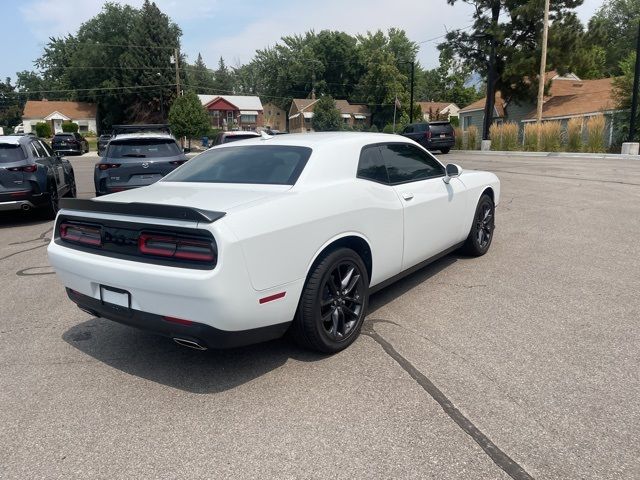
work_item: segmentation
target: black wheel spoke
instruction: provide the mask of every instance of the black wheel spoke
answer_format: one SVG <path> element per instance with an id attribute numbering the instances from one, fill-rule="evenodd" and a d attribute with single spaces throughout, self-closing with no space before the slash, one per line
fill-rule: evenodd
<path id="1" fill-rule="evenodd" d="M 360 275 L 358 274 L 352 276 L 351 280 L 348 284 L 344 289 L 344 294 L 347 295 L 351 293 L 356 285 L 360 279 Z"/>
<path id="2" fill-rule="evenodd" d="M 346 301 L 353 304 L 357 305 L 361 305 L 362 303 L 360 299 L 353 297 L 351 297 L 345 296 L 344 299 Z"/>
<path id="3" fill-rule="evenodd" d="M 323 293 L 319 301 L 321 322 L 325 331 L 334 341 L 341 341 L 347 338 L 361 319 L 363 312 L 363 276 L 358 266 L 353 262 L 347 260 L 333 267 L 327 276 L 322 291 Z"/>

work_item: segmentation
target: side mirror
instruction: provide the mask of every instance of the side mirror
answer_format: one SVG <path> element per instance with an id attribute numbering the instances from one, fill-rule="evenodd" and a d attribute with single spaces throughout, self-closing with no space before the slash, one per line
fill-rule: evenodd
<path id="1" fill-rule="evenodd" d="M 190 153 L 191 151 L 191 149 L 189 148 L 184 148 L 183 151 L 186 155 L 186 153 Z"/>
<path id="2" fill-rule="evenodd" d="M 447 184 L 449 184 L 451 179 L 454 178 L 459 177 L 462 173 L 462 169 L 459 165 L 455 164 L 447 164 L 445 178 L 444 176 L 443 181 Z"/>

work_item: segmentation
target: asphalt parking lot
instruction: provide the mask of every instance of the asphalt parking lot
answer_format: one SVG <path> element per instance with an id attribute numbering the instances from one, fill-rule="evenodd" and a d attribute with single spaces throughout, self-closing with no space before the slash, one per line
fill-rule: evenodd
<path id="1" fill-rule="evenodd" d="M 196 352 L 174 345 L 171 341 L 85 314 L 69 302 L 45 258 L 52 222 L 24 213 L 0 215 L 0 446 L 0 478 L 417 478 L 486 479 L 514 478 L 603 479 L 640 478 L 640 207 L 640 161 L 451 155 L 442 158 L 466 167 L 492 170 L 502 178 L 502 199 L 497 211 L 497 229 L 490 253 L 480 259 L 451 255 L 373 296 L 363 335 L 351 348 L 330 358 L 312 354 L 281 341 L 229 351 Z M 94 156 L 73 158 L 80 196 L 91 197 Z"/>

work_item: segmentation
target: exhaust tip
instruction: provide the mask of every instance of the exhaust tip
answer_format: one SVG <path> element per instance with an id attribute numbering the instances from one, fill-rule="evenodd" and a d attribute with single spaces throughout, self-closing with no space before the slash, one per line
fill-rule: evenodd
<path id="1" fill-rule="evenodd" d="M 25 212 L 30 210 L 31 208 L 29 204 L 22 204 L 21 207 L 22 210 L 25 211 Z"/>
<path id="2" fill-rule="evenodd" d="M 179 345 L 197 350 L 201 350 L 202 351 L 207 350 L 207 347 L 195 341 L 181 338 L 178 338 L 174 337 L 173 339 L 175 343 L 179 344 Z"/>

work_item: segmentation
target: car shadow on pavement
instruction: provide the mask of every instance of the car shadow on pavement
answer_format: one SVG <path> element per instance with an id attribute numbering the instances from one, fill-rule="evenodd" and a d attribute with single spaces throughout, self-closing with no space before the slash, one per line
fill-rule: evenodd
<path id="1" fill-rule="evenodd" d="M 191 393 L 205 394 L 222 392 L 236 387 L 259 377 L 282 366 L 290 359 L 307 362 L 323 360 L 326 356 L 304 350 L 285 339 L 233 349 L 198 351 L 177 345 L 170 339 L 156 335 L 100 318 L 93 318 L 72 327 L 63 334 L 63 340 L 80 351 L 112 367 L 129 374 Z"/>
<path id="2" fill-rule="evenodd" d="M 48 223 L 52 224 L 53 220 L 46 217 L 42 211 L 34 210 L 28 212 L 18 211 L 12 211 L 0 212 L 0 229 L 16 227 L 17 226 L 22 226 L 43 225 Z"/>

